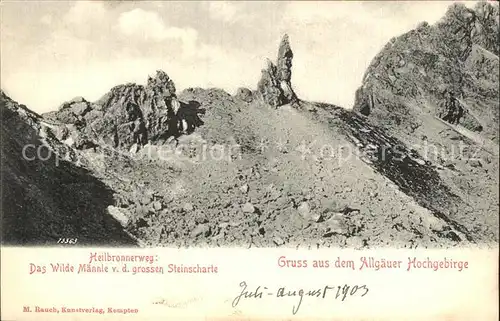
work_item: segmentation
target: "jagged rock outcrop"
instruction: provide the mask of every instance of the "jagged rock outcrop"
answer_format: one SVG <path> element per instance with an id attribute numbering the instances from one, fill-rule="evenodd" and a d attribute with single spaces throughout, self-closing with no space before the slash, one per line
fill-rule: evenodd
<path id="1" fill-rule="evenodd" d="M 385 126 L 401 128 L 410 132 L 419 127 L 419 114 L 425 113 L 448 119 L 453 119 L 453 123 L 461 125 L 467 129 L 485 134 L 489 139 L 498 140 L 498 84 L 499 63 L 498 54 L 498 6 L 488 3 L 479 3 L 472 9 L 457 3 L 451 5 L 442 19 L 432 26 L 423 21 L 417 28 L 391 40 L 372 61 L 363 78 L 362 85 L 356 93 L 354 110 L 383 122 Z M 456 116 L 446 117 L 450 113 Z M 454 103 L 450 104 L 450 98 Z"/>
<path id="2" fill-rule="evenodd" d="M 282 39 L 278 52 L 277 65 L 277 74 L 280 87 L 283 93 L 284 99 L 286 103 L 294 103 L 297 101 L 297 97 L 291 86 L 292 67 L 293 53 L 289 41 L 289 37 L 285 34 Z"/>
<path id="3" fill-rule="evenodd" d="M 260 81 L 258 82 L 257 89 L 261 96 L 264 102 L 274 107 L 278 107 L 285 104 L 290 104 L 295 105 L 299 101 L 291 85 L 292 67 L 293 53 L 289 41 L 289 37 L 285 34 L 282 39 L 279 47 L 277 60 L 275 64 L 268 59 L 267 62 L 267 68 L 263 70 Z"/>
<path id="4" fill-rule="evenodd" d="M 115 86 L 106 94 L 93 104 L 80 97 L 63 104 L 58 111 L 43 115 L 48 119 L 62 123 L 64 128 L 59 130 L 58 138 L 63 141 L 70 139 L 69 143 L 73 144 L 77 141 L 92 141 L 96 144 L 105 144 L 117 148 L 129 150 L 132 145 L 145 145 L 150 140 L 154 140 L 164 136 L 176 136 L 179 132 L 179 121 L 176 117 L 180 104 L 177 100 L 175 84 L 164 71 L 157 71 L 155 77 L 149 77 L 146 86 L 134 84 L 127 84 Z"/>

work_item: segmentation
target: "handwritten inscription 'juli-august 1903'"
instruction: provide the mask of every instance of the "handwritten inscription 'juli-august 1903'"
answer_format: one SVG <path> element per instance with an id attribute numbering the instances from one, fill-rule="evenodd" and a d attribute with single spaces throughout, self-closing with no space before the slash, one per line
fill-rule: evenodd
<path id="1" fill-rule="evenodd" d="M 350 297 L 363 297 L 370 291 L 366 285 L 350 285 L 346 284 L 340 285 L 324 285 L 316 288 L 302 289 L 280 287 L 274 290 L 264 286 L 257 286 L 256 288 L 250 289 L 245 281 L 243 281 L 239 284 L 240 288 L 240 292 L 233 300 L 231 305 L 235 308 L 243 299 L 264 299 L 265 297 L 286 298 L 295 297 L 297 301 L 292 308 L 293 315 L 297 314 L 305 297 L 314 298 L 322 300 L 326 300 L 330 299 L 343 301 Z"/>

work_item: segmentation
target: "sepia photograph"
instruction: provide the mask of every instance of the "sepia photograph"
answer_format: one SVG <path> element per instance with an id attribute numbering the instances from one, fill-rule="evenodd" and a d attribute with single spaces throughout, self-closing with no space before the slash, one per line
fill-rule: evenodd
<path id="1" fill-rule="evenodd" d="M 499 169 L 499 1 L 21 1 L 1 0 L 0 55 L 0 225 L 1 321 L 117 320 L 171 321 L 273 320 L 498 321 Z"/>
<path id="2" fill-rule="evenodd" d="M 499 247 L 499 12 L 498 1 L 433 2 L 405 1 L 246 2 L 216 1 L 1 1 L 1 246 L 178 248 L 405 249 L 443 249 L 461 247 Z"/>

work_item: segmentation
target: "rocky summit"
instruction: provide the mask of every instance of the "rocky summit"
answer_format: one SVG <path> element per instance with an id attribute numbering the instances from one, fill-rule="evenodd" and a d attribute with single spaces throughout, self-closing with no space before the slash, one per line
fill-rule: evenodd
<path id="1" fill-rule="evenodd" d="M 423 22 L 416 29 L 391 40 L 373 60 L 356 95 L 356 105 L 353 111 L 326 103 L 299 101 L 291 85 L 293 55 L 289 38 L 285 35 L 280 44 L 276 63 L 269 61 L 256 88 L 239 88 L 234 96 L 220 89 L 190 88 L 177 92 L 173 81 L 162 70 L 147 79 L 146 85 L 128 84 L 116 86 L 94 103 L 79 97 L 64 103 L 55 111 L 40 116 L 2 93 L 0 99 L 2 129 L 2 243 L 7 244 L 54 244 L 62 235 L 76 237 L 81 245 L 123 245 L 184 247 L 199 246 L 222 247 L 288 247 L 301 248 L 344 247 L 357 249 L 381 247 L 414 248 L 433 248 L 461 246 L 488 246 L 498 244 L 498 137 L 495 133 L 498 109 L 498 46 L 494 40 L 498 35 L 498 7 L 480 3 L 473 11 L 454 3 L 440 22 L 431 26 Z"/>

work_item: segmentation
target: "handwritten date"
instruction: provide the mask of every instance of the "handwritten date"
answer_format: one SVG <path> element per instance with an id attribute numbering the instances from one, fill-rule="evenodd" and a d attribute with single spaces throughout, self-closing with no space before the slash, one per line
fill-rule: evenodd
<path id="1" fill-rule="evenodd" d="M 322 287 L 314 289 L 288 289 L 285 287 L 281 287 L 276 291 L 271 291 L 266 287 L 258 286 L 254 291 L 248 290 L 248 284 L 243 280 L 240 284 L 241 292 L 236 296 L 232 302 L 232 306 L 235 308 L 239 304 L 242 299 L 261 299 L 265 296 L 273 296 L 278 298 L 297 297 L 297 303 L 292 308 L 293 315 L 297 314 L 304 298 L 305 297 L 313 297 L 321 299 L 331 298 L 333 296 L 333 300 L 339 300 L 343 301 L 347 298 L 356 296 L 359 297 L 363 297 L 370 291 L 366 285 L 347 285 L 347 284 L 335 286 L 326 285 Z"/>

